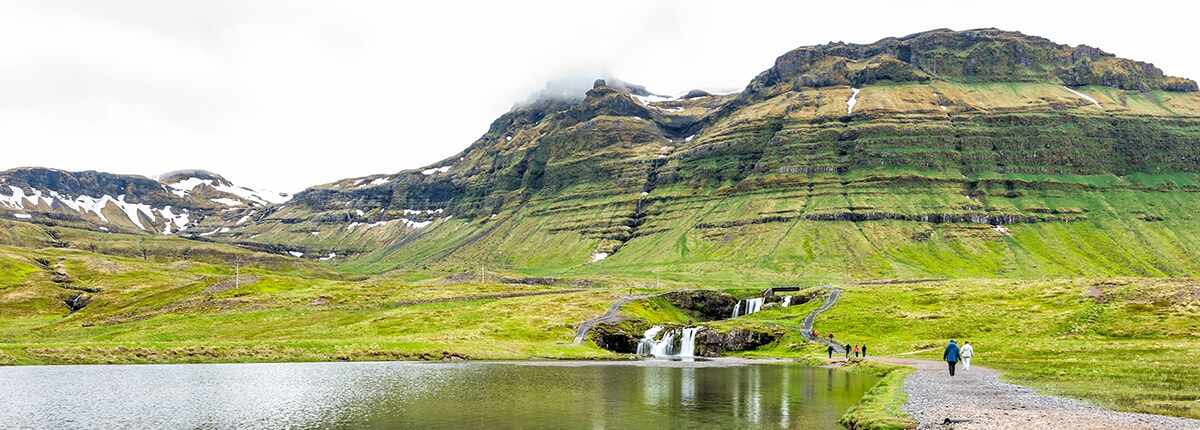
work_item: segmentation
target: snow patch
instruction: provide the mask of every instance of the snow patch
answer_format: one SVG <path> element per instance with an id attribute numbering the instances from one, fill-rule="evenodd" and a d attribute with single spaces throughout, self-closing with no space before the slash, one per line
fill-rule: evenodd
<path id="1" fill-rule="evenodd" d="M 945 112 L 946 110 L 947 112 L 947 107 L 943 105 L 939 105 L 939 108 Z"/>
<path id="2" fill-rule="evenodd" d="M 311 231 L 310 234 L 316 236 L 318 235 L 322 232 L 318 231 Z"/>
<path id="3" fill-rule="evenodd" d="M 185 230 L 189 221 L 190 216 L 186 209 L 181 214 L 174 214 L 170 206 L 166 206 L 159 210 L 159 214 L 168 221 L 164 225 L 164 229 L 163 234 L 172 234 L 171 229 L 171 224 L 176 225 L 176 232 Z"/>
<path id="4" fill-rule="evenodd" d="M 16 213 L 12 215 L 18 219 L 31 219 L 33 215 L 22 213 Z"/>
<path id="5" fill-rule="evenodd" d="M 389 179 L 385 177 L 386 178 L 380 178 L 376 179 L 371 182 L 371 185 L 381 185 L 385 184 L 389 182 Z"/>
<path id="6" fill-rule="evenodd" d="M 357 216 L 361 217 L 365 216 L 365 212 L 364 211 L 360 209 L 356 209 L 356 212 Z"/>
<path id="7" fill-rule="evenodd" d="M 444 173 L 450 170 L 450 166 L 444 166 L 442 167 L 426 169 L 421 172 L 424 175 L 431 175 L 437 173 Z"/>
<path id="8" fill-rule="evenodd" d="M 191 191 L 200 186 L 206 185 L 222 192 L 235 195 L 249 201 L 262 205 L 283 203 L 289 201 L 292 196 L 286 193 L 252 189 L 245 187 L 222 185 L 216 185 L 213 180 L 191 177 L 166 186 L 174 190 L 171 192 L 182 197 L 187 195 Z"/>
<path id="9" fill-rule="evenodd" d="M 409 227 L 413 229 L 421 229 L 431 224 L 434 221 L 427 221 L 419 222 L 411 220 L 406 219 L 402 219 L 407 225 Z"/>
<path id="10" fill-rule="evenodd" d="M 405 209 L 401 212 L 406 215 L 426 215 L 439 214 L 444 211 L 443 207 L 438 209 L 428 210 L 417 210 Z"/>
<path id="11" fill-rule="evenodd" d="M 685 142 L 690 142 L 697 136 L 693 134 L 685 138 Z"/>
<path id="12" fill-rule="evenodd" d="M 653 103 L 672 101 L 679 100 L 682 96 L 665 96 L 652 94 L 647 96 L 633 95 L 631 96 L 643 104 L 643 105 L 648 106 Z"/>
<path id="13" fill-rule="evenodd" d="M 214 199 L 210 199 L 211 201 L 222 204 L 232 207 L 236 206 L 240 206 L 244 203 L 236 199 L 225 198 L 218 198 Z"/>
<path id="14" fill-rule="evenodd" d="M 297 258 L 299 258 L 303 257 L 304 253 L 303 252 L 295 251 L 288 251 L 289 254 Z"/>
<path id="15" fill-rule="evenodd" d="M 337 256 L 335 252 L 332 252 L 326 256 L 322 257 L 321 257 L 317 260 L 321 261 L 328 261 L 333 259 Z"/>
<path id="16" fill-rule="evenodd" d="M 852 114 L 853 109 L 857 103 L 857 97 L 861 90 L 861 89 L 851 87 L 852 93 L 850 97 L 847 101 L 847 115 Z"/>
<path id="17" fill-rule="evenodd" d="M 1001 225 L 995 225 L 994 224 L 993 229 L 998 232 L 1005 235 L 1011 235 L 1011 232 L 1005 227 Z"/>
<path id="18" fill-rule="evenodd" d="M 148 218 L 153 219 L 155 218 L 150 206 L 145 204 L 137 204 L 125 202 L 125 195 L 123 194 L 118 196 L 115 202 L 131 221 L 140 229 L 145 230 L 145 228 L 140 219 L 139 213 L 145 214 Z"/>
<path id="19" fill-rule="evenodd" d="M 508 142 L 512 140 L 512 136 L 511 135 L 509 136 L 505 136 L 505 141 Z"/>
<path id="20" fill-rule="evenodd" d="M 591 262 L 596 262 L 604 259 L 608 257 L 610 254 L 606 252 L 599 252 L 594 254 L 591 260 Z"/>
<path id="21" fill-rule="evenodd" d="M 201 235 L 199 236 L 206 237 L 215 234 L 219 232 L 220 232 L 221 228 L 217 228 L 208 232 L 198 234 Z"/>
<path id="22" fill-rule="evenodd" d="M 1099 108 L 1103 109 L 1100 103 L 1094 98 L 1082 93 L 1068 87 L 1063 86 L 1065 89 L 1074 94 L 1089 101 Z"/>

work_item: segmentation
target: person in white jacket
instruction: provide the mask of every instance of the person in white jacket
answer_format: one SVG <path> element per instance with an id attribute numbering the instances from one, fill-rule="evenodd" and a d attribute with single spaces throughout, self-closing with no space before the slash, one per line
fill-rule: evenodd
<path id="1" fill-rule="evenodd" d="M 964 345 L 961 349 L 960 353 L 964 367 L 963 370 L 969 370 L 970 364 L 971 359 L 973 355 L 973 347 L 969 341 L 965 341 Z"/>

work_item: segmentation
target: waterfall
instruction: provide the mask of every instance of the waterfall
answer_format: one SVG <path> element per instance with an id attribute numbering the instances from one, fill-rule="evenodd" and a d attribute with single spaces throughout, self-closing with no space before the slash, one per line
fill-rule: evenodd
<path id="1" fill-rule="evenodd" d="M 752 299 L 741 300 L 737 302 L 734 307 L 731 318 L 735 318 L 739 316 L 748 315 L 759 311 L 764 303 L 765 298 L 750 298 Z M 744 305 L 745 309 L 745 313 L 740 312 Z"/>
<path id="2" fill-rule="evenodd" d="M 690 358 L 695 356 L 695 336 L 700 327 L 683 328 L 682 330 L 671 330 L 664 333 L 661 339 L 654 339 L 665 330 L 663 326 L 655 326 L 645 332 L 643 339 L 639 343 L 637 353 L 641 355 L 650 355 L 656 357 L 677 357 Z M 676 341 L 677 336 L 680 341 L 677 346 Z"/>
<path id="3" fill-rule="evenodd" d="M 663 330 L 664 326 L 653 326 L 644 333 L 644 337 L 639 343 L 637 351 L 637 355 L 646 355 L 651 354 L 652 349 L 655 347 L 655 337 Z"/>
<path id="4" fill-rule="evenodd" d="M 791 302 L 792 296 L 782 296 L 782 307 L 786 307 L 790 306 Z"/>
<path id="5" fill-rule="evenodd" d="M 753 298 L 747 300 L 747 310 L 746 315 L 758 312 L 761 308 L 764 303 L 765 298 Z"/>
<path id="6" fill-rule="evenodd" d="M 673 355 L 675 332 L 672 331 L 665 334 L 662 339 L 654 344 L 651 350 L 650 355 L 657 357 L 669 356 Z"/>
<path id="7" fill-rule="evenodd" d="M 684 357 L 694 357 L 695 351 L 695 335 L 700 327 L 692 327 L 682 329 L 680 350 L 677 356 Z"/>

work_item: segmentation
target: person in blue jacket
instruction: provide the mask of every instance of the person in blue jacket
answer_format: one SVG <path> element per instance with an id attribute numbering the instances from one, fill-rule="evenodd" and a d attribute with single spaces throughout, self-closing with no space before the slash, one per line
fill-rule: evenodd
<path id="1" fill-rule="evenodd" d="M 951 376 L 955 376 L 955 368 L 957 363 L 960 359 L 960 349 L 954 340 L 950 340 L 944 351 L 943 358 L 949 364 L 949 372 Z"/>

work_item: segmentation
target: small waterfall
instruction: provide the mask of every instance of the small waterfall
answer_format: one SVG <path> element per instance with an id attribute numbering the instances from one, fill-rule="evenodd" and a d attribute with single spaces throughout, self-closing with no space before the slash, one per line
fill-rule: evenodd
<path id="1" fill-rule="evenodd" d="M 734 307 L 731 318 L 735 318 L 741 316 L 747 315 L 760 311 L 766 298 L 750 298 L 752 299 L 741 300 L 737 302 Z M 741 311 L 744 306 L 745 312 Z"/>
<path id="2" fill-rule="evenodd" d="M 700 327 L 683 328 L 682 330 L 671 330 L 664 333 L 661 339 L 654 339 L 664 330 L 664 326 L 655 326 L 645 332 L 644 337 L 639 343 L 637 351 L 639 355 L 648 355 L 661 358 L 679 357 L 688 358 L 694 357 L 695 351 L 695 337 Z M 680 341 L 676 343 L 677 336 Z"/>
<path id="3" fill-rule="evenodd" d="M 675 336 L 675 332 L 672 331 L 665 334 L 662 339 L 654 344 L 651 350 L 650 355 L 657 357 L 661 357 L 674 355 L 673 353 Z"/>
<path id="4" fill-rule="evenodd" d="M 786 307 L 790 306 L 791 302 L 792 296 L 782 296 L 782 307 Z"/>
<path id="5" fill-rule="evenodd" d="M 747 300 L 747 308 L 746 315 L 752 314 L 757 312 L 761 310 L 763 303 L 764 305 L 765 298 L 753 298 Z"/>
<path id="6" fill-rule="evenodd" d="M 700 327 L 691 327 L 682 329 L 680 350 L 678 354 L 679 357 L 694 357 L 695 351 L 695 335 Z"/>
<path id="7" fill-rule="evenodd" d="M 646 355 L 651 354 L 651 352 L 655 346 L 655 337 L 665 328 L 662 326 L 653 326 L 644 333 L 644 337 L 639 343 L 637 351 L 637 355 Z"/>

